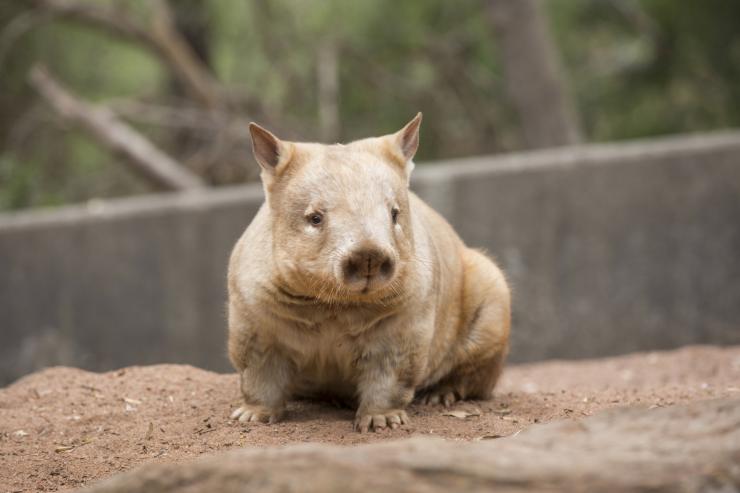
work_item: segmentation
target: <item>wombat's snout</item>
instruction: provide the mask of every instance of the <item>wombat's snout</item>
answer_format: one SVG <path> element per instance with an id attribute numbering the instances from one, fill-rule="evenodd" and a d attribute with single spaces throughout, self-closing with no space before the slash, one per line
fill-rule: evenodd
<path id="1" fill-rule="evenodd" d="M 342 265 L 343 281 L 347 284 L 353 284 L 359 281 L 364 282 L 365 289 L 369 287 L 371 282 L 375 280 L 380 281 L 386 281 L 392 278 L 395 268 L 395 263 L 392 257 L 378 248 L 363 248 L 351 252 L 344 260 Z"/>

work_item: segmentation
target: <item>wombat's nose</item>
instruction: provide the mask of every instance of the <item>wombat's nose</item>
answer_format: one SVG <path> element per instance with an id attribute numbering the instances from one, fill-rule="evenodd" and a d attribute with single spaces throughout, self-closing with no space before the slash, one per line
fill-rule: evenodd
<path id="1" fill-rule="evenodd" d="M 343 271 L 345 282 L 350 283 L 359 280 L 369 279 L 377 276 L 385 278 L 390 278 L 394 270 L 394 261 L 390 256 L 378 249 L 372 248 L 367 248 L 352 252 L 343 262 Z"/>

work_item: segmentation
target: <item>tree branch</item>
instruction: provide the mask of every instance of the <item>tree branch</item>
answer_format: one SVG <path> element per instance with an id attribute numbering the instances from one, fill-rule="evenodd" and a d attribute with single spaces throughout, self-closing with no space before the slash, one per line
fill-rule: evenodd
<path id="1" fill-rule="evenodd" d="M 30 83 L 53 108 L 63 118 L 81 127 L 107 148 L 126 157 L 125 161 L 132 169 L 158 188 L 165 190 L 190 190 L 202 188 L 204 184 L 202 180 L 156 147 L 147 139 L 117 118 L 115 114 L 107 108 L 93 105 L 79 99 L 64 88 L 49 73 L 43 66 L 35 66 L 30 75 Z"/>
<path id="2" fill-rule="evenodd" d="M 58 17 L 64 18 L 103 30 L 122 39 L 140 44 L 164 61 L 169 68 L 190 94 L 202 104 L 209 108 L 217 108 L 226 106 L 226 95 L 208 67 L 201 61 L 176 29 L 168 4 L 165 0 L 153 0 L 153 19 L 150 27 L 143 26 L 122 9 L 110 8 L 76 0 L 26 0 L 36 6 Z"/>

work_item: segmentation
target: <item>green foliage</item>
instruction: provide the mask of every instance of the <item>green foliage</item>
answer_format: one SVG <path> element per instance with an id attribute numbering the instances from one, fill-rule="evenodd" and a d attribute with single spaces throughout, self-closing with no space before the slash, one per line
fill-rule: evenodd
<path id="1" fill-rule="evenodd" d="M 137 47 L 118 39 L 106 37 L 99 32 L 85 27 L 71 24 L 55 23 L 38 30 L 37 34 L 40 38 L 44 48 L 36 59 L 46 63 L 55 74 L 77 93 L 94 102 L 114 98 L 142 95 L 155 94 L 162 90 L 162 83 L 165 79 L 162 68 L 150 55 Z"/>
<path id="2" fill-rule="evenodd" d="M 11 154 L 0 155 L 0 181 L 3 185 L 2 193 L 0 193 L 0 208 L 5 209 L 14 209 L 26 207 L 32 202 L 30 195 L 34 181 L 34 176 L 37 171 L 37 167 L 33 166 L 24 166 L 16 160 L 15 156 Z"/>
<path id="3" fill-rule="evenodd" d="M 557 40 L 563 54 L 587 133 L 591 140 L 615 140 L 734 126 L 740 124 L 740 32 L 737 28 L 737 20 L 740 16 L 740 3 L 734 0 L 712 0 L 704 2 L 677 2 L 672 0 L 608 1 L 572 0 L 552 0 L 549 5 Z"/>
<path id="4" fill-rule="evenodd" d="M 55 117 L 35 102 L 35 95 L 25 83 L 26 76 L 34 62 L 42 61 L 73 90 L 92 102 L 120 98 L 153 95 L 161 92 L 163 72 L 158 62 L 140 49 L 125 42 L 75 24 L 52 23 L 42 25 L 19 41 L 4 61 L 4 67 L 0 67 L 0 135 L 3 145 L 0 151 L 0 209 L 14 209 L 39 206 L 52 206 L 99 197 L 126 195 L 143 191 L 145 187 L 116 163 L 113 157 L 78 132 L 59 124 Z"/>
<path id="5" fill-rule="evenodd" d="M 285 138 L 319 139 L 316 55 L 322 43 L 336 43 L 339 55 L 341 141 L 396 130 L 420 109 L 425 115 L 419 160 L 514 150 L 521 147 L 520 135 L 504 93 L 501 65 L 484 1 L 476 0 L 445 1 L 339 0 L 253 0 L 245 3 L 228 0 L 170 0 L 180 21 L 193 28 L 205 47 L 205 58 L 220 81 L 248 101 L 242 105 L 245 115 L 277 124 Z M 674 0 L 547 0 L 547 11 L 587 138 L 598 142 L 740 125 L 740 1 L 679 2 Z M 170 72 L 157 58 L 137 45 L 88 26 L 59 20 L 40 24 L 14 41 L 0 68 L 0 208 L 9 209 L 78 201 L 98 197 L 145 192 L 147 187 L 87 137 L 62 125 L 25 84 L 26 73 L 35 61 L 44 61 L 65 84 L 90 101 L 133 99 L 179 104 L 179 95 Z M 93 5 L 125 4 L 142 24 L 150 23 L 152 3 L 145 0 L 91 0 Z M 174 144 L 174 155 L 187 155 L 182 133 L 166 139 L 162 130 L 146 127 L 147 135 L 157 142 Z M 0 30 L 26 11 L 23 2 L 0 2 Z"/>

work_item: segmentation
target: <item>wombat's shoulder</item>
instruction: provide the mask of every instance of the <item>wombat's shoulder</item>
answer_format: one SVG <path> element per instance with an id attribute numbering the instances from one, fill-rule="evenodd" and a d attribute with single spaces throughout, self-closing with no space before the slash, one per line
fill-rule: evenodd
<path id="1" fill-rule="evenodd" d="M 263 204 L 249 225 L 242 234 L 233 248 L 230 258 L 228 269 L 228 283 L 230 291 L 239 286 L 243 289 L 269 277 L 270 256 L 272 245 L 269 211 L 268 205 Z"/>
<path id="2" fill-rule="evenodd" d="M 450 248 L 456 253 L 459 248 L 463 247 L 463 243 L 453 228 L 443 216 L 424 201 L 413 192 L 409 192 L 409 200 L 411 209 L 414 216 L 414 233 L 417 244 L 424 242 L 427 238 L 438 245 L 444 251 Z M 449 253 L 454 254 L 451 250 Z"/>

